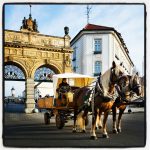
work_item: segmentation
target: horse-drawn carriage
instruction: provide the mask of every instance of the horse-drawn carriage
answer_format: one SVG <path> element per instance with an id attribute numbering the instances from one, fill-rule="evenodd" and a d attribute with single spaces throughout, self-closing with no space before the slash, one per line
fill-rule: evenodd
<path id="1" fill-rule="evenodd" d="M 46 109 L 46 111 L 44 114 L 44 118 L 45 124 L 50 124 L 50 121 L 51 117 L 55 116 L 56 123 L 56 127 L 59 129 L 62 129 L 67 121 L 70 119 L 73 119 L 74 108 L 74 104 L 73 100 L 75 91 L 80 88 L 88 86 L 95 80 L 95 78 L 90 76 L 72 73 L 66 73 L 62 74 L 59 74 L 53 75 L 53 85 L 54 97 L 50 97 L 42 98 L 38 100 L 38 108 L 41 109 Z M 61 89 L 59 86 L 64 78 L 66 79 L 70 87 L 70 90 L 65 92 L 60 92 L 64 90 L 65 89 Z"/>
<path id="2" fill-rule="evenodd" d="M 44 115 L 44 119 L 46 124 L 50 124 L 50 117 L 55 116 L 57 128 L 62 129 L 64 126 L 68 119 L 74 119 L 73 132 L 77 131 L 76 127 L 76 123 L 77 117 L 81 111 L 83 112 L 82 117 L 82 131 L 85 132 L 85 124 L 88 113 L 90 110 L 92 113 L 91 139 L 97 139 L 95 131 L 96 124 L 103 129 L 103 137 L 107 138 L 108 134 L 106 128 L 106 124 L 109 112 L 112 111 L 113 117 L 113 133 L 121 132 L 121 121 L 122 115 L 127 105 L 135 103 L 132 99 L 135 94 L 140 97 L 141 93 L 141 86 L 139 80 L 138 74 L 132 76 L 123 74 L 123 71 L 120 65 L 117 66 L 114 61 L 111 68 L 105 72 L 101 77 L 101 74 L 96 82 L 94 77 L 84 75 L 68 73 L 64 74 L 53 75 L 54 98 L 47 98 L 38 100 L 38 104 L 39 108 L 48 110 Z M 63 79 L 66 78 L 72 89 L 68 92 L 59 94 L 60 89 L 59 86 Z M 116 112 L 118 108 L 119 110 L 118 122 L 116 120 Z M 91 95 L 90 107 L 87 107 L 87 103 L 90 99 Z M 103 121 L 102 123 L 100 118 L 101 118 L 102 112 L 104 116 Z M 88 86 L 95 82 L 94 86 Z"/>

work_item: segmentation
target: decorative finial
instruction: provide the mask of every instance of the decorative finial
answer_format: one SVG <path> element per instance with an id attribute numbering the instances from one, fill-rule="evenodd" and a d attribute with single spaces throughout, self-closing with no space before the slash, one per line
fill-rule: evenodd
<path id="1" fill-rule="evenodd" d="M 38 25 L 36 19 L 32 20 L 31 11 L 31 6 L 32 8 L 31 4 L 29 4 L 30 10 L 29 17 L 27 20 L 24 16 L 24 19 L 22 21 L 22 25 L 20 29 L 20 30 L 25 31 L 35 32 L 39 32 L 38 29 Z"/>
<path id="2" fill-rule="evenodd" d="M 30 10 L 29 19 L 31 19 L 32 18 L 31 13 L 31 7 L 32 7 L 30 3 L 29 7 L 30 5 Z"/>

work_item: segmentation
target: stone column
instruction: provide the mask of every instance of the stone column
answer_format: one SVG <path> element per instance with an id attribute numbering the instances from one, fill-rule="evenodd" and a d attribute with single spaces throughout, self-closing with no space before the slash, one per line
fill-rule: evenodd
<path id="1" fill-rule="evenodd" d="M 35 107 L 34 92 L 34 79 L 30 78 L 27 78 L 26 83 L 25 87 L 26 85 L 26 96 L 25 109 L 25 113 L 33 113 L 35 111 Z"/>

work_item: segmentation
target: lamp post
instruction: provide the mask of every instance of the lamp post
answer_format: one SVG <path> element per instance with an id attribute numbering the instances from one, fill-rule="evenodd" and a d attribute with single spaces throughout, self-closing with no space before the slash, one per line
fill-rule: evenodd
<path id="1" fill-rule="evenodd" d="M 66 41 L 66 37 L 68 36 L 69 31 L 69 27 L 65 26 L 64 29 L 65 34 L 64 39 L 64 43 L 63 56 L 63 73 L 65 73 L 65 51 L 66 43 L 65 45 Z"/>

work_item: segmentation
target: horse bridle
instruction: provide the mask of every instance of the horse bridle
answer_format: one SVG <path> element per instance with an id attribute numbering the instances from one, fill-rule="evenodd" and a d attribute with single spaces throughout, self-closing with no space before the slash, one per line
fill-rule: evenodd
<path id="1" fill-rule="evenodd" d="M 135 86 L 131 87 L 131 91 L 132 89 L 133 91 L 141 87 L 141 85 L 140 84 L 136 84 L 138 85 L 133 85 Z"/>
<path id="2" fill-rule="evenodd" d="M 132 85 L 131 84 L 131 78 L 127 75 L 126 75 L 123 77 L 128 77 L 129 81 L 129 87 L 131 91 L 130 94 L 132 93 L 136 93 L 135 90 L 140 87 L 142 86 L 138 83 L 135 85 L 134 81 Z M 121 80 L 121 79 L 123 76 L 121 77 L 120 78 L 118 81 Z"/>
<path id="3" fill-rule="evenodd" d="M 109 84 L 115 84 L 115 81 L 113 80 L 114 72 L 115 72 L 114 68 L 111 68 L 111 73 L 110 77 Z"/>
<path id="4" fill-rule="evenodd" d="M 113 78 L 114 75 L 115 77 L 115 72 L 114 74 L 115 70 L 114 69 L 116 68 L 111 68 L 111 73 L 109 82 L 110 86 L 112 83 L 113 85 L 118 84 L 119 81 L 122 76 L 123 75 L 119 75 L 119 77 L 116 77 L 115 81 Z"/>
<path id="5" fill-rule="evenodd" d="M 131 88 L 132 92 L 133 91 L 137 89 L 142 86 L 138 83 L 135 84 L 133 81 L 132 85 L 133 84 Z"/>

